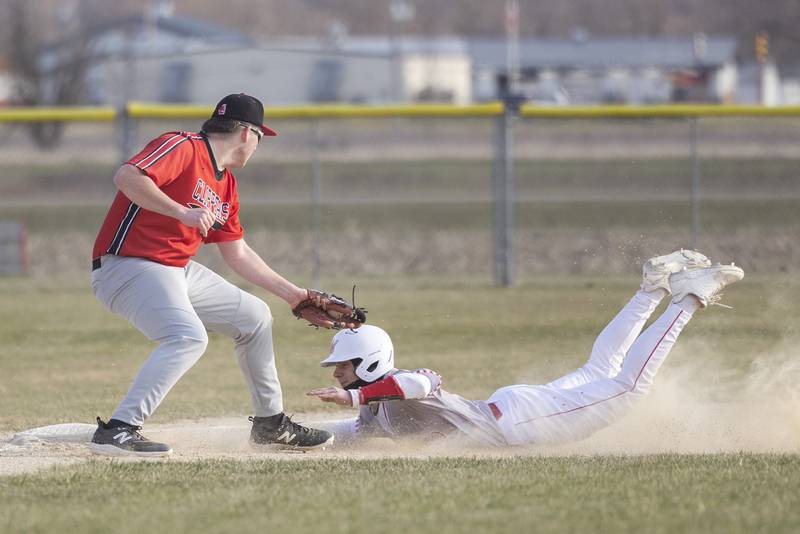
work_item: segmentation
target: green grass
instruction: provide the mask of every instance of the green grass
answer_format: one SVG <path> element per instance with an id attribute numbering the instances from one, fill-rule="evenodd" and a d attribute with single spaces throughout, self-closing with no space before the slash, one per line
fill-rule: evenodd
<path id="1" fill-rule="evenodd" d="M 554 199 L 633 199 L 655 201 L 665 198 L 689 201 L 693 168 L 688 158 L 533 160 L 521 156 L 515 163 L 515 191 L 521 200 Z M 333 162 L 320 163 L 322 200 L 337 203 L 383 201 L 418 201 L 486 200 L 492 196 L 493 160 L 394 160 Z M 105 204 L 115 191 L 111 179 L 117 165 L 73 161 L 59 164 L 27 162 L 23 165 L 0 164 L 0 197 L 6 203 L 18 201 L 29 205 L 40 201 L 67 200 L 74 204 L 83 203 Z M 796 178 L 797 159 L 765 158 L 741 159 L 702 159 L 700 163 L 700 191 L 703 199 L 800 198 L 800 185 Z M 267 203 L 287 201 L 305 201 L 311 196 L 312 172 L 310 163 L 266 160 L 253 160 L 247 167 L 236 172 L 242 198 Z"/>
<path id="2" fill-rule="evenodd" d="M 543 458 L 521 457 L 498 459 L 454 458 L 365 460 L 313 459 L 296 461 L 120 463 L 95 461 L 78 468 L 56 468 L 40 474 L 0 478 L 0 530 L 7 532 L 344 532 L 607 532 L 717 532 L 722 533 L 795 532 L 800 519 L 800 457 L 792 456 L 736 454 L 712 456 L 592 457 Z"/>
<path id="3" fill-rule="evenodd" d="M 359 281 L 358 301 L 370 310 L 370 321 L 387 329 L 394 339 L 399 367 L 429 366 L 444 374 L 447 388 L 473 398 L 485 398 L 498 387 L 521 380 L 544 382 L 580 365 L 587 356 L 596 335 L 626 301 L 638 283 L 632 279 L 591 277 L 553 277 L 524 280 L 517 288 L 501 289 L 473 279 L 429 279 L 366 278 Z M 124 320 L 108 312 L 92 295 L 84 280 L 3 279 L 0 283 L 0 364 L 2 370 L 0 430 L 17 430 L 31 426 L 67 422 L 92 422 L 94 415 L 108 415 L 122 396 L 139 366 L 154 345 Z M 681 344 L 702 340 L 725 357 L 725 366 L 741 374 L 747 371 L 755 356 L 767 352 L 793 334 L 790 318 L 797 315 L 800 298 L 800 283 L 792 276 L 752 276 L 731 290 L 725 299 L 735 310 L 710 309 L 682 337 Z M 206 354 L 174 388 L 154 418 L 157 422 L 185 417 L 249 414 L 249 400 L 229 339 L 213 334 Z M 271 305 L 275 318 L 274 331 L 277 359 L 287 410 L 300 411 L 327 409 L 304 395 L 305 390 L 332 382 L 328 372 L 316 364 L 325 357 L 331 334 L 309 328 L 293 318 L 284 302 L 248 286 Z M 323 285 L 330 288 L 347 287 L 345 281 L 329 279 Z M 486 359 L 489 353 L 503 357 Z"/>
<path id="4" fill-rule="evenodd" d="M 275 460 L 163 462 L 134 463 L 101 461 L 0 478 L 0 532 L 374 532 L 434 530 L 444 532 L 794 532 L 800 519 L 800 455 L 740 454 L 716 455 L 657 455 L 634 457 L 539 457 L 512 453 L 498 458 L 461 457 L 346 459 L 312 455 Z M 399 367 L 427 366 L 442 372 L 448 390 L 483 399 L 497 387 L 518 381 L 545 382 L 582 363 L 596 334 L 630 295 L 637 283 L 633 278 L 553 277 L 524 280 L 514 289 L 498 289 L 470 278 L 368 278 L 360 281 L 359 301 L 371 309 L 370 319 L 393 334 Z M 89 422 L 112 411 L 152 344 L 123 320 L 108 313 L 92 296 L 83 280 L 0 279 L 0 431 L 61 422 Z M 667 367 L 724 354 L 725 377 L 735 388 L 757 356 L 782 348 L 799 333 L 791 321 L 800 307 L 800 282 L 789 276 L 751 277 L 730 290 L 725 300 L 736 310 L 708 309 L 682 334 L 679 346 L 700 346 L 702 351 L 675 352 Z M 250 414 L 249 400 L 229 340 L 213 334 L 208 351 L 171 392 L 152 421 Z M 331 383 L 329 371 L 316 366 L 327 350 L 330 333 L 309 328 L 292 318 L 284 304 L 267 296 L 275 316 L 274 335 L 286 405 L 291 412 L 333 409 L 302 395 L 308 388 Z M 347 284 L 331 278 L 324 286 L 336 288 Z"/>
<path id="5" fill-rule="evenodd" d="M 635 201 L 549 202 L 525 201 L 516 203 L 515 225 L 518 229 L 537 232 L 580 231 L 635 228 L 648 231 L 670 229 L 686 232 L 691 226 L 691 207 L 688 202 L 670 201 Z M 327 232 L 338 233 L 351 226 L 370 231 L 392 231 L 397 232 L 467 230 L 492 228 L 492 206 L 490 202 L 476 201 L 459 203 L 437 202 L 416 203 L 394 202 L 371 204 L 339 204 L 322 206 L 321 224 Z M 773 229 L 777 232 L 797 231 L 800 224 L 800 199 L 707 201 L 702 204 L 702 225 L 704 231 L 713 232 L 736 228 Z M 59 206 L 0 206 L 0 219 L 23 221 L 31 234 L 50 234 L 54 232 L 75 231 L 94 235 L 105 217 L 108 206 L 63 205 Z M 242 207 L 241 221 L 247 230 L 263 229 L 295 233 L 309 233 L 312 208 L 308 205 L 267 205 L 249 204 Z"/>

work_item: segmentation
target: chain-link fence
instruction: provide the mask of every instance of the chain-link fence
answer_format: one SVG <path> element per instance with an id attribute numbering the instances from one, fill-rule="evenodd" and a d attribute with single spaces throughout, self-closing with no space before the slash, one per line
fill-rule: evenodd
<path id="1" fill-rule="evenodd" d="M 655 253 L 693 244 L 721 260 L 735 259 L 752 272 L 796 271 L 800 262 L 800 248 L 796 243 L 800 222 L 800 186 L 796 140 L 800 131 L 800 117 L 653 117 L 598 118 L 524 117 L 514 120 L 514 210 L 513 269 L 518 280 L 545 274 L 633 274 L 640 260 Z M 318 274 L 462 276 L 493 278 L 493 210 L 496 145 L 496 116 L 357 118 L 280 118 L 268 121 L 281 135 L 263 141 L 246 168 L 237 171 L 247 241 L 277 269 L 293 275 L 311 274 L 318 256 Z M 24 222 L 29 232 L 31 274 L 40 275 L 86 273 L 95 234 L 115 193 L 111 178 L 123 157 L 120 122 L 66 122 L 60 144 L 44 151 L 32 143 L 25 123 L 0 123 L 0 219 Z M 129 119 L 128 142 L 134 151 L 165 130 L 198 130 L 203 118 Z M 222 269 L 215 251 L 203 251 L 200 260 Z"/>

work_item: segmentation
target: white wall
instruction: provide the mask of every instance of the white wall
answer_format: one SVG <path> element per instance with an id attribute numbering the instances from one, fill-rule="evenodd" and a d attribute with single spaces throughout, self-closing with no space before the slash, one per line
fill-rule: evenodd
<path id="1" fill-rule="evenodd" d="M 761 80 L 761 103 L 767 106 L 774 106 L 781 104 L 781 85 L 778 70 L 774 63 L 769 62 L 764 65 Z"/>
<path id="2" fill-rule="evenodd" d="M 784 79 L 781 85 L 781 103 L 787 105 L 796 105 L 800 104 L 800 79 Z"/>
<path id="3" fill-rule="evenodd" d="M 6 74 L 0 73 L 0 104 L 8 102 L 13 95 L 13 80 L 11 76 Z"/>
<path id="4" fill-rule="evenodd" d="M 403 87 L 403 98 L 410 100 L 415 100 L 422 91 L 431 90 L 437 93 L 448 93 L 452 95 L 452 102 L 458 104 L 466 104 L 472 102 L 472 79 L 471 62 L 468 56 L 464 54 L 434 54 L 430 55 L 416 54 L 404 55 L 402 67 Z"/>
<path id="5" fill-rule="evenodd" d="M 333 54 L 272 50 L 251 48 L 245 49 L 154 57 L 136 60 L 132 66 L 119 60 L 106 61 L 94 66 L 90 72 L 94 92 L 102 96 L 106 102 L 116 104 L 122 101 L 124 95 L 132 99 L 158 102 L 162 99 L 167 72 L 171 65 L 186 64 L 191 76 L 185 101 L 193 103 L 213 103 L 226 94 L 237 92 L 249 92 L 272 105 L 288 105 L 308 102 L 311 97 L 312 80 L 318 79 L 320 60 L 340 64 L 340 81 L 338 96 L 343 101 L 386 102 L 391 96 L 391 64 L 388 58 L 342 56 Z"/>
<path id="6" fill-rule="evenodd" d="M 734 62 L 728 62 L 714 73 L 712 81 L 712 88 L 714 95 L 718 98 L 720 102 L 726 103 L 730 103 L 734 101 L 736 97 L 736 93 L 738 82 L 738 70 Z"/>

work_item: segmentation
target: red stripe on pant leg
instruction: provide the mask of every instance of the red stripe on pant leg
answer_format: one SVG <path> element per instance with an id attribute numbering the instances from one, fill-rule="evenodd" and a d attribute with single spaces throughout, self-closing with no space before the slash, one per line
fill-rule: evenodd
<path id="1" fill-rule="evenodd" d="M 624 394 L 634 390 L 643 371 L 658 348 L 666 336 L 683 313 L 682 309 L 666 330 L 649 354 L 647 359 L 638 374 L 632 388 L 623 391 L 610 397 L 585 405 L 561 412 L 540 416 L 524 421 L 515 424 L 515 426 L 532 422 L 539 419 L 552 417 L 570 413 L 614 399 Z"/>
<path id="2" fill-rule="evenodd" d="M 637 376 L 636 380 L 634 382 L 633 387 L 631 391 L 635 390 L 638 381 L 647 365 L 655 352 L 662 342 L 666 336 L 671 330 L 674 325 L 684 312 L 682 309 L 672 322 L 653 349 L 650 353 L 648 357 Z"/>

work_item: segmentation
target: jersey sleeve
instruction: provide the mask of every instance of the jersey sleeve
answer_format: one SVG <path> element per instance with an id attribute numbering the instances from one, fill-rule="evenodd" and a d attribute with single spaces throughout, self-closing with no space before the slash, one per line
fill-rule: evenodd
<path id="1" fill-rule="evenodd" d="M 414 371 L 399 371 L 371 384 L 359 388 L 358 393 L 359 404 L 363 405 L 375 402 L 394 400 L 423 399 L 439 390 L 441 383 L 441 376 L 437 373 L 428 369 L 419 369 Z"/>
<path id="2" fill-rule="evenodd" d="M 235 179 L 232 174 L 228 174 L 228 179 L 231 180 L 231 190 L 230 201 L 227 206 L 223 205 L 221 215 L 225 220 L 224 222 L 216 221 L 211 230 L 203 241 L 207 244 L 240 240 L 243 236 L 244 232 L 239 219 L 239 199 Z"/>
<path id="3" fill-rule="evenodd" d="M 423 376 L 429 381 L 431 385 L 430 394 L 436 393 L 441 387 L 442 383 L 442 376 L 438 373 L 430 369 L 424 368 L 419 368 L 410 372 L 412 373 Z"/>
<path id="4" fill-rule="evenodd" d="M 188 136 L 182 132 L 170 132 L 150 141 L 143 150 L 128 160 L 126 163 L 135 167 L 152 179 L 159 188 L 163 188 L 177 178 L 189 165 L 194 155 L 194 150 Z"/>

